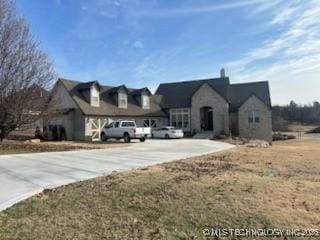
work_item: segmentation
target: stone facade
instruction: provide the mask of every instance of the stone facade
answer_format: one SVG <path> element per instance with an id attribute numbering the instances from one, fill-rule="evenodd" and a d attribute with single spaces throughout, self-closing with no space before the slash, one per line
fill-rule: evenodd
<path id="1" fill-rule="evenodd" d="M 272 143 L 272 113 L 270 108 L 263 103 L 260 99 L 253 95 L 253 96 L 248 99 L 245 103 L 243 103 L 238 112 L 238 117 L 239 135 L 242 137 L 247 138 L 260 139 L 265 140 Z M 260 119 L 257 123 L 255 122 L 249 122 L 249 112 L 258 110 Z"/>
<path id="2" fill-rule="evenodd" d="M 224 132 L 224 133 L 229 134 L 229 115 L 228 104 L 224 98 L 220 95 L 211 87 L 207 84 L 203 84 L 193 95 L 191 101 L 191 132 L 201 132 L 201 124 L 200 109 L 203 107 L 211 107 L 213 111 L 213 135 L 215 136 L 220 134 Z"/>

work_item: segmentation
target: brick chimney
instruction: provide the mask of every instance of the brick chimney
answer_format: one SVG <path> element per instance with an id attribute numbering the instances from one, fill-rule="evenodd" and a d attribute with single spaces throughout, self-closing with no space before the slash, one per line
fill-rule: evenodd
<path id="1" fill-rule="evenodd" d="M 220 72 L 220 76 L 221 78 L 225 78 L 226 77 L 225 73 L 225 69 L 223 68 L 221 68 Z"/>

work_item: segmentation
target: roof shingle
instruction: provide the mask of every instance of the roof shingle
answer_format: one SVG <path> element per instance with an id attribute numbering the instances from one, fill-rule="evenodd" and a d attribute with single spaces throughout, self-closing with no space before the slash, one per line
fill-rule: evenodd
<path id="1" fill-rule="evenodd" d="M 79 90 L 83 87 L 82 82 L 64 79 L 59 79 L 65 87 L 81 110 L 86 115 L 111 116 L 134 116 L 165 117 L 166 113 L 162 109 L 156 102 L 154 96 L 150 96 L 150 109 L 143 109 L 136 99 L 136 97 L 131 94 L 137 90 L 135 89 L 128 88 L 128 103 L 127 108 L 119 108 L 114 101 L 112 95 L 109 91 L 113 91 L 115 87 L 111 86 L 101 86 L 100 95 L 100 107 L 95 107 L 91 106 L 85 99 Z"/>
<path id="2" fill-rule="evenodd" d="M 162 96 L 159 97 L 161 106 L 166 109 L 169 108 L 187 108 L 191 107 L 191 99 L 193 95 L 197 89 L 205 83 L 206 83 L 210 86 L 227 101 L 230 105 L 229 111 L 237 111 L 239 108 L 250 96 L 255 95 L 264 102 L 267 106 L 271 106 L 270 96 L 268 82 L 256 82 L 237 84 L 230 84 L 228 76 L 223 78 L 219 78 L 198 80 L 181 82 L 167 83 L 161 84 L 156 91 L 156 94 Z"/>
<path id="3" fill-rule="evenodd" d="M 193 94 L 197 91 L 200 86 L 206 83 L 219 93 L 222 97 L 226 99 L 227 95 L 227 87 L 229 84 L 229 78 L 218 78 L 198 80 L 179 82 L 170 83 L 166 83 L 160 84 L 156 91 L 156 95 L 162 95 L 162 100 L 161 98 L 160 105 L 164 108 L 185 108 L 191 106 L 191 98 Z"/>

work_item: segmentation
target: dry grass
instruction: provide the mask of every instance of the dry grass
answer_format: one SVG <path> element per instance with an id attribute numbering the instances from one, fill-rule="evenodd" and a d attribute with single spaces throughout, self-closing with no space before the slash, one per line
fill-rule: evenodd
<path id="1" fill-rule="evenodd" d="M 123 147 L 129 145 L 124 143 L 118 142 L 91 143 L 81 142 L 64 141 L 60 142 L 50 142 L 32 143 L 20 141 L 7 140 L 0 143 L 0 155 L 9 154 L 33 153 L 38 152 L 48 152 L 63 151 L 67 151 L 85 149 L 98 149 L 114 147 Z"/>
<path id="2" fill-rule="evenodd" d="M 254 148 L 238 147 L 229 151 L 164 164 L 129 172 L 115 174 L 50 190 L 16 205 L 0 214 L 0 239 L 203 239 L 202 230 L 205 226 L 211 225 L 216 227 L 233 228 L 320 228 L 320 141 L 293 141 L 278 142 L 269 148 Z"/>

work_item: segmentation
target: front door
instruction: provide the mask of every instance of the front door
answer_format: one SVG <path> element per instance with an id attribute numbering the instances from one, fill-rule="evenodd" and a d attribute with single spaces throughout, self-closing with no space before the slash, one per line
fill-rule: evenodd
<path id="1" fill-rule="evenodd" d="M 212 108 L 208 110 L 207 115 L 207 129 L 205 130 L 212 131 L 213 131 L 213 112 Z"/>
<path id="2" fill-rule="evenodd" d="M 200 115 L 201 119 L 200 123 L 201 125 L 200 127 L 201 131 L 213 131 L 213 109 L 210 107 L 202 107 L 200 110 Z"/>

